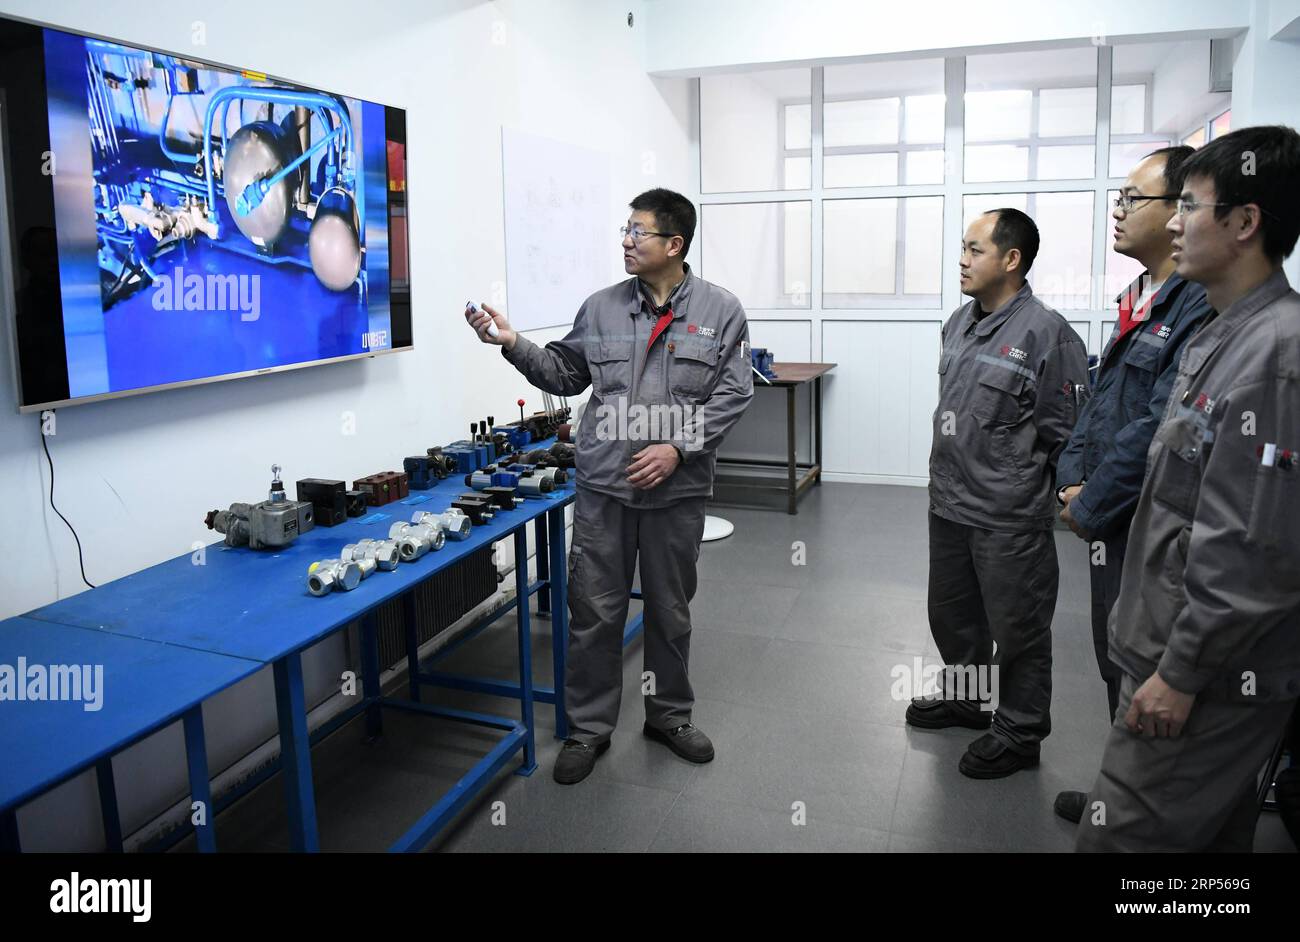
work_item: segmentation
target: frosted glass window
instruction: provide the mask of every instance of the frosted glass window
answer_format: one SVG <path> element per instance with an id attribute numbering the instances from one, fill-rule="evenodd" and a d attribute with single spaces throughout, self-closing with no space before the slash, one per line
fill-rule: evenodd
<path id="1" fill-rule="evenodd" d="M 1206 128 L 1203 126 L 1198 128 L 1183 138 L 1182 143 L 1197 149 L 1206 143 Z"/>
<path id="2" fill-rule="evenodd" d="M 907 155 L 905 184 L 933 184 L 942 183 L 944 179 L 945 164 L 944 151 L 940 150 L 929 150 L 925 151 L 910 151 Z"/>
<path id="3" fill-rule="evenodd" d="M 1043 88 L 1039 94 L 1039 120 L 1038 135 L 1044 137 L 1077 136 L 1094 136 L 1096 123 L 1096 84 L 1085 88 Z"/>
<path id="4" fill-rule="evenodd" d="M 1061 193 L 969 195 L 963 199 L 963 231 L 976 216 L 993 208 L 1008 207 L 1021 209 L 1034 219 L 1040 234 L 1040 250 L 1027 278 L 1037 295 L 1047 304 L 1059 309 L 1087 309 L 1091 303 L 1091 277 L 1093 192 L 1066 192 Z"/>
<path id="5" fill-rule="evenodd" d="M 1029 153 L 1028 147 L 1005 145 L 978 145 L 965 148 L 965 179 L 969 182 L 986 182 L 1008 180 L 1024 180 L 1028 178 Z"/>
<path id="6" fill-rule="evenodd" d="M 824 142 L 826 147 L 897 144 L 899 140 L 899 101 L 896 97 L 870 100 L 828 101 L 824 103 Z"/>
<path id="7" fill-rule="evenodd" d="M 701 207 L 701 276 L 734 292 L 747 309 L 807 308 L 810 304 L 811 240 L 811 205 L 807 200 L 777 203 L 705 204 Z"/>
<path id="8" fill-rule="evenodd" d="M 866 186 L 892 186 L 898 184 L 898 154 L 893 152 L 880 152 L 863 154 L 827 155 L 824 159 L 824 186 L 828 188 Z"/>
<path id="9" fill-rule="evenodd" d="M 811 100 L 811 69 L 803 68 L 704 76 L 700 80 L 700 134 L 701 188 L 703 193 L 780 190 L 791 173 L 787 161 L 791 149 L 811 151 L 811 124 L 808 104 Z M 811 157 L 799 155 L 807 163 Z"/>
<path id="10" fill-rule="evenodd" d="M 1211 124 L 1211 140 L 1215 139 L 1231 131 L 1231 110 L 1228 110 L 1214 119 Z"/>
<path id="11" fill-rule="evenodd" d="M 851 308 L 878 304 L 883 299 L 910 296 L 934 296 L 923 303 L 937 304 L 941 289 L 943 198 L 924 197 L 829 200 L 824 203 L 823 262 L 823 305 L 827 308 Z"/>
<path id="12" fill-rule="evenodd" d="M 1146 132 L 1146 84 L 1137 85 L 1113 85 L 1112 90 L 1111 134 L 1140 134 Z"/>
<path id="13" fill-rule="evenodd" d="M 1040 146 L 1037 153 L 1037 180 L 1092 178 L 1095 147 L 1091 145 Z"/>
<path id="14" fill-rule="evenodd" d="M 905 101 L 904 141 L 911 144 L 930 143 L 942 143 L 944 139 L 944 113 L 946 97 L 942 94 L 908 96 Z"/>
<path id="15" fill-rule="evenodd" d="M 1030 137 L 1033 93 L 1027 90 L 1002 90 L 1004 91 L 967 92 L 965 97 L 966 117 L 966 135 L 968 141 L 989 141 L 1005 139 L 1018 139 Z"/>
<path id="16" fill-rule="evenodd" d="M 807 158 L 785 158 L 785 170 L 784 189 L 791 190 L 807 189 L 811 187 L 811 161 Z"/>

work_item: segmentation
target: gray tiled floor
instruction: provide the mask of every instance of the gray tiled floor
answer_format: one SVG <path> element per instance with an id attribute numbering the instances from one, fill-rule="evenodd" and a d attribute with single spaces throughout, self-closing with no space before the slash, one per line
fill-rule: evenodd
<path id="1" fill-rule="evenodd" d="M 551 707 L 537 706 L 539 769 L 529 778 L 506 771 L 433 844 L 444 851 L 1065 851 L 1071 847 L 1071 828 L 1051 813 L 1052 798 L 1060 788 L 1086 786 L 1096 771 L 1105 732 L 1105 701 L 1090 647 L 1085 547 L 1069 533 L 1057 532 L 1062 582 L 1054 627 L 1054 731 L 1043 746 L 1041 767 L 992 783 L 966 779 L 955 768 L 974 731 L 920 732 L 903 725 L 904 704 L 891 697 L 891 669 L 939 661 L 926 623 L 926 492 L 919 488 L 826 484 L 805 496 L 797 517 L 776 510 L 716 509 L 737 525 L 734 537 L 701 548 L 699 593 L 694 603 L 691 672 L 698 700 L 694 720 L 717 744 L 716 761 L 699 767 L 683 761 L 641 735 L 640 642 L 627 650 L 623 707 L 612 745 L 588 780 L 574 787 L 557 786 L 549 775 L 558 749 Z M 366 746 L 357 722 L 313 750 L 322 850 L 380 850 L 389 844 L 491 747 L 492 732 L 388 712 L 383 741 Z M 226 849 L 285 849 L 281 787 L 274 780 L 218 819 L 218 844 Z M 515 669 L 514 624 L 505 620 L 438 666 L 442 669 L 510 678 Z M 503 714 L 514 713 L 517 703 L 441 690 L 425 699 Z M 533 635 L 537 682 L 551 683 L 549 625 L 537 619 Z M 1276 817 L 1267 814 L 1260 825 L 1259 850 L 1292 849 Z M 807 565 L 792 565 L 795 541 L 803 542 Z"/>

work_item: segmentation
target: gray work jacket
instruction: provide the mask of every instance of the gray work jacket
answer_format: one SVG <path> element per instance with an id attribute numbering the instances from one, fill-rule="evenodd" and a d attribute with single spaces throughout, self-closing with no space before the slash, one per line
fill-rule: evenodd
<path id="1" fill-rule="evenodd" d="M 666 506 L 687 497 L 711 497 L 717 447 L 743 413 L 753 395 L 747 321 L 739 300 L 733 294 L 698 277 L 686 266 L 686 277 L 669 298 L 673 322 L 649 345 L 657 319 L 634 277 L 595 293 L 584 302 L 568 335 L 541 348 L 520 334 L 512 351 L 502 353 L 534 386 L 557 395 L 574 396 L 591 385 L 592 393 L 578 431 L 576 483 L 638 508 Z M 684 459 L 665 482 L 647 491 L 629 485 L 627 469 L 635 453 L 655 442 L 675 445 Z"/>
<path id="2" fill-rule="evenodd" d="M 1079 411 L 1087 399 L 1087 360 L 1084 345 L 1065 319 L 1039 301 L 1026 283 L 1011 300 L 976 321 L 977 300 L 958 308 L 944 326 L 939 371 L 939 403 L 934 415 L 929 487 L 931 512 L 957 523 L 989 529 L 1020 532 L 1052 528 L 1056 514 L 1053 485 L 1055 461 L 1069 439 Z"/>
<path id="3" fill-rule="evenodd" d="M 1109 620 L 1110 658 L 1141 683 L 1157 670 L 1166 683 L 1182 692 L 1243 702 L 1293 699 L 1300 695 L 1300 298 L 1280 271 L 1205 325 L 1185 346 L 1167 409 L 1149 450 L 1146 476 L 1130 531 L 1120 594 Z"/>

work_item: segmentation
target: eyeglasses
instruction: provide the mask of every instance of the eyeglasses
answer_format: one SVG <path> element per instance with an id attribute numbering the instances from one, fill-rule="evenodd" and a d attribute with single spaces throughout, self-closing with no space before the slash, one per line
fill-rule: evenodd
<path id="1" fill-rule="evenodd" d="M 1121 210 L 1126 214 L 1133 213 L 1134 204 L 1140 201 L 1163 200 L 1176 200 L 1177 196 L 1173 194 L 1159 195 L 1127 194 L 1120 194 L 1113 202 L 1113 207 Z"/>
<path id="2" fill-rule="evenodd" d="M 648 237 L 655 236 L 670 238 L 680 234 L 674 233 L 665 233 L 646 230 L 639 227 L 630 227 L 624 226 L 619 229 L 620 235 L 624 238 L 630 237 L 635 244 L 639 244 Z"/>
<path id="3" fill-rule="evenodd" d="M 1213 202 L 1182 199 L 1178 199 L 1176 203 L 1176 214 L 1181 218 L 1202 207 L 1230 207 L 1244 204 Z M 1276 219 L 1280 218 L 1273 213 L 1261 207 L 1257 207 L 1262 213 Z"/>

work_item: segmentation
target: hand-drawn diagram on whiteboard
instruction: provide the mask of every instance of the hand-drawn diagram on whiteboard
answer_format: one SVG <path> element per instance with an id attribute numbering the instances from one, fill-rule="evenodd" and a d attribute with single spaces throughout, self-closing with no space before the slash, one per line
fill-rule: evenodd
<path id="1" fill-rule="evenodd" d="M 611 214 L 611 160 L 607 154 L 502 127 L 507 298 L 506 313 L 514 329 L 525 330 L 571 324 L 582 302 L 591 294 L 615 281 L 622 270 L 617 228 L 620 221 Z"/>

